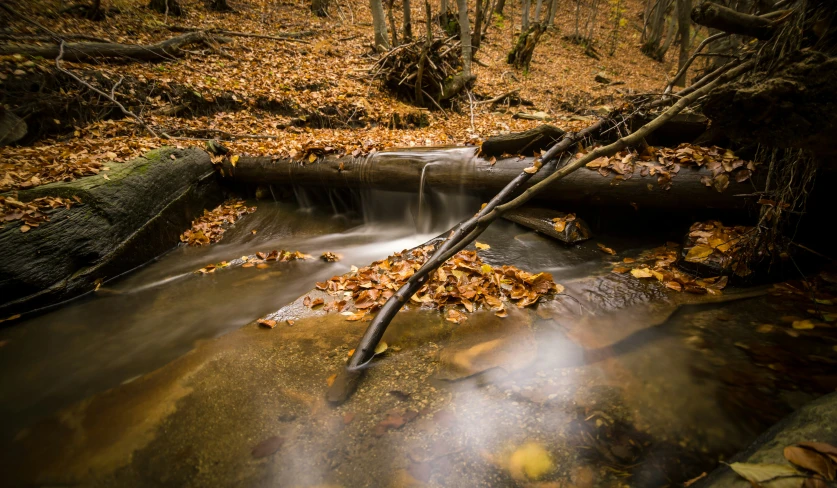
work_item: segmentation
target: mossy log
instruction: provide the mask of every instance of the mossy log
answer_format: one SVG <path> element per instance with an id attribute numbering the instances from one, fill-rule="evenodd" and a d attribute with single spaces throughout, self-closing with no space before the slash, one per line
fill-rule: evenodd
<path id="1" fill-rule="evenodd" d="M 443 192 L 462 192 L 484 196 L 494 195 L 533 162 L 532 157 L 485 158 L 477 155 L 477 148 L 471 147 L 436 147 L 396 149 L 379 151 L 368 157 L 325 157 L 311 163 L 270 157 L 241 156 L 233 168 L 227 160 L 219 169 L 225 181 L 253 185 L 268 184 L 305 186 L 315 188 L 381 189 L 418 193 L 422 171 L 426 166 L 424 187 Z M 601 176 L 598 172 L 584 169 L 574 172 L 556 184 L 553 190 L 543 192 L 538 198 L 542 201 L 572 203 L 575 209 L 581 206 L 616 206 L 645 208 L 691 210 L 712 208 L 729 209 L 744 209 L 752 200 L 734 195 L 754 193 L 754 182 L 733 183 L 722 193 L 706 186 L 700 179 L 713 174 L 705 169 L 683 168 L 673 177 L 671 190 L 664 190 L 657 183 L 657 177 L 641 177 L 638 170 L 632 177 L 622 180 Z M 546 178 L 546 171 L 539 171 L 529 182 L 534 184 Z M 754 176 L 757 181 L 763 173 L 757 171 Z"/>
<path id="2" fill-rule="evenodd" d="M 126 163 L 112 163 L 110 171 L 69 182 L 54 183 L 19 192 L 16 199 L 25 202 L 43 196 L 77 197 L 82 201 L 68 209 L 64 207 L 48 212 L 49 221 L 22 233 L 20 226 L 9 222 L 0 231 L 0 296 L 0 316 L 26 312 L 57 303 L 94 290 L 98 284 L 143 264 L 175 246 L 179 236 L 204 209 L 220 202 L 222 194 L 207 153 L 194 149 L 179 150 L 171 148 L 162 148 Z"/>

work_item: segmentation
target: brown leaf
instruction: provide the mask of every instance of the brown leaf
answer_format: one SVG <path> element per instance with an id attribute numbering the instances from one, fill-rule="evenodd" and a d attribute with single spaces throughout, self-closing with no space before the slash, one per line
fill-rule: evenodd
<path id="1" fill-rule="evenodd" d="M 827 480 L 834 480 L 835 474 L 835 464 L 826 456 L 814 450 L 797 446 L 789 446 L 784 448 L 784 457 L 793 464 L 816 473 L 822 476 Z"/>
<path id="2" fill-rule="evenodd" d="M 284 442 L 284 438 L 277 436 L 273 436 L 264 440 L 253 448 L 252 453 L 253 458 L 258 459 L 266 457 L 271 455 L 278 451 L 282 447 Z"/>

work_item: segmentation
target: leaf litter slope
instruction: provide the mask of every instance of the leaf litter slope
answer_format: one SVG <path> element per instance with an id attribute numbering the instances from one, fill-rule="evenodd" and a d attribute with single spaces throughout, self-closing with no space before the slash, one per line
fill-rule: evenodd
<path id="1" fill-rule="evenodd" d="M 262 35 L 313 30 L 303 43 L 232 36 L 217 52 L 200 46 L 186 48 L 181 57 L 158 63 L 108 63 L 101 59 L 89 64 L 64 62 L 65 67 L 107 92 L 124 76 L 115 96 L 150 124 L 184 140 L 154 139 L 132 119 L 101 120 L 86 124 L 70 120 L 51 119 L 53 137 L 37 141 L 34 146 L 0 148 L 0 192 L 98 174 L 106 161 L 123 162 L 159 145 L 203 145 L 199 138 L 246 134 L 262 136 L 227 143 L 234 154 L 269 154 L 281 157 L 305 157 L 313 153 L 362 153 L 389 147 L 475 143 L 491 135 L 534 127 L 541 122 L 512 118 L 523 107 L 474 106 L 473 120 L 468 106 L 460 113 L 425 112 L 399 101 L 369 80 L 371 20 L 366 1 L 352 0 L 342 7 L 347 19 L 342 22 L 337 12 L 325 20 L 312 15 L 305 4 L 285 4 L 262 0 L 234 2 L 236 13 L 211 13 L 200 2 L 183 2 L 187 13 L 179 19 L 147 10 L 145 0 L 126 0 L 119 4 L 119 11 L 99 23 L 64 15 L 51 15 L 52 4 L 31 1 L 19 7 L 24 14 L 59 33 L 81 33 L 123 43 L 142 44 L 153 43 L 178 35 L 171 27 L 231 30 Z M 582 48 L 560 38 L 572 28 L 572 13 L 568 7 L 557 14 L 558 32 L 551 32 L 538 47 L 529 73 L 513 72 L 504 60 L 516 25 L 509 19 L 495 19 L 477 57 L 488 66 L 473 66 L 478 78 L 473 95 L 487 99 L 517 88 L 521 97 L 534 103 L 529 111 L 544 111 L 565 129 L 575 130 L 589 123 L 564 111 L 569 107 L 584 108 L 591 104 L 617 101 L 626 90 L 657 91 L 665 84 L 665 73 L 673 68 L 649 60 L 639 53 L 637 32 L 629 27 L 622 28 L 617 55 L 596 60 L 585 55 Z M 1 56 L 0 79 L 5 85 L 20 77 L 41 75 L 55 70 L 53 59 L 30 59 L 20 56 Z M 101 103 L 81 86 L 64 83 L 62 97 Z M 592 81 L 600 70 L 627 84 L 607 87 Z M 43 35 L 30 25 L 15 18 L 10 25 L 17 34 Z M 413 16 L 419 34 L 424 5 L 415 5 Z M 604 43 L 611 28 L 600 23 L 595 36 Z M 637 16 L 643 5 L 633 0 L 627 4 L 629 15 Z"/>

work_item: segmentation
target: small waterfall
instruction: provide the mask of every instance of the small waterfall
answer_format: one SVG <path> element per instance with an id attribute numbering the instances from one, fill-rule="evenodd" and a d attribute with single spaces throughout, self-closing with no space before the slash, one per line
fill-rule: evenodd
<path id="1" fill-rule="evenodd" d="M 429 231 L 430 222 L 425 215 L 425 183 L 427 170 L 429 166 L 437 165 L 439 163 L 427 163 L 422 168 L 420 179 L 420 183 L 418 199 L 418 207 L 416 223 L 417 231 L 421 232 L 425 232 Z"/>
<path id="2" fill-rule="evenodd" d="M 297 185 L 293 185 L 293 191 L 300 211 L 307 212 L 311 212 L 315 206 L 310 195 L 309 194 L 307 189 L 303 187 Z"/>

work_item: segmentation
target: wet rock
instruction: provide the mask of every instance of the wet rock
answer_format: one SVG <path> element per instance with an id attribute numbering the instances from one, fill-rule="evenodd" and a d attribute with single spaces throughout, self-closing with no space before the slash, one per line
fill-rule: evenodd
<path id="1" fill-rule="evenodd" d="M 784 448 L 801 441 L 820 442 L 837 445 L 837 393 L 831 393 L 799 409 L 776 424 L 761 435 L 745 450 L 734 456 L 729 462 L 759 463 L 789 465 L 784 456 Z M 722 465 L 710 473 L 710 475 L 693 486 L 697 488 L 746 487 L 751 485 L 731 470 L 728 465 Z"/>
<path id="2" fill-rule="evenodd" d="M 589 239 L 593 235 L 585 221 L 573 215 L 545 208 L 531 207 L 524 207 L 508 212 L 502 216 L 506 219 L 567 244 L 575 244 Z"/>

